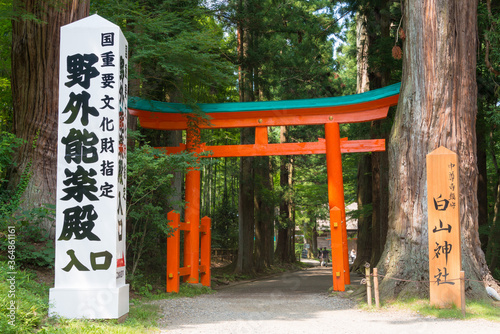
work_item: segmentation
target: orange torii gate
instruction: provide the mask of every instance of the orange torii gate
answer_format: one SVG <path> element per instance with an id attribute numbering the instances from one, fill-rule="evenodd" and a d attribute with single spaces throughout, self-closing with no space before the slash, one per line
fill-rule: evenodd
<path id="1" fill-rule="evenodd" d="M 333 286 L 335 291 L 345 291 L 345 284 L 350 284 L 342 168 L 341 153 L 385 151 L 385 139 L 361 140 L 340 139 L 339 123 L 365 122 L 386 118 L 389 107 L 397 104 L 399 95 L 400 83 L 380 89 L 349 96 L 300 100 L 261 102 L 243 102 L 208 104 L 199 104 L 198 107 L 210 117 L 210 122 L 200 124 L 196 127 L 190 126 L 192 109 L 184 104 L 159 102 L 134 98 L 129 99 L 129 114 L 139 117 L 141 127 L 165 130 L 187 130 L 186 143 L 179 146 L 164 148 L 169 153 L 177 153 L 185 150 L 199 153 L 211 151 L 210 157 L 232 157 L 311 154 L 326 154 L 332 250 L 332 260 Z M 184 252 L 185 269 L 188 283 L 199 283 L 200 171 L 188 170 L 186 177 L 186 200 L 185 217 L 186 223 L 195 222 L 185 237 Z M 316 142 L 269 144 L 267 126 L 310 125 L 313 124 L 325 124 L 325 138 Z M 200 128 L 232 128 L 234 127 L 255 127 L 255 143 L 246 145 L 207 146 L 199 143 Z"/>

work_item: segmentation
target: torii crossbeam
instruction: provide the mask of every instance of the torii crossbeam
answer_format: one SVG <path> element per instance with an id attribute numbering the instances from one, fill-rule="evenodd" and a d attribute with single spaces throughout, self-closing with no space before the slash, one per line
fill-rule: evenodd
<path id="1" fill-rule="evenodd" d="M 212 152 L 208 157 L 232 157 L 257 156 L 316 154 L 326 154 L 332 249 L 332 260 L 333 286 L 335 291 L 345 291 L 345 284 L 350 284 L 342 170 L 341 153 L 385 151 L 385 139 L 363 140 L 350 140 L 340 138 L 339 123 L 350 123 L 371 121 L 386 118 L 389 107 L 398 103 L 400 84 L 395 84 L 384 88 L 349 96 L 300 100 L 261 102 L 245 102 L 206 104 L 196 106 L 210 117 L 210 122 L 200 124 L 196 127 L 188 126 L 193 110 L 184 104 L 159 102 L 133 98 L 129 98 L 129 110 L 131 115 L 138 116 L 141 127 L 165 130 L 187 130 L 186 143 L 176 147 L 163 148 L 169 153 L 177 153 L 185 150 L 197 152 Z M 191 283 L 198 283 L 199 233 L 194 227 L 199 226 L 200 216 L 199 210 L 200 196 L 200 171 L 190 170 L 186 176 L 186 203 L 185 222 L 197 222 L 185 238 L 184 255 L 185 265 L 192 269 L 186 280 Z M 325 137 L 317 142 L 268 144 L 267 126 L 309 125 L 307 124 L 325 124 Z M 207 146 L 199 143 L 199 129 L 233 128 L 234 127 L 256 127 L 255 143 L 246 145 Z"/>

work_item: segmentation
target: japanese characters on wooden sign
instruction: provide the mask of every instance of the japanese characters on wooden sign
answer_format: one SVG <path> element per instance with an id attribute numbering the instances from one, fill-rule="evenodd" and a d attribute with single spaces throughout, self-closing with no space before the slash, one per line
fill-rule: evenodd
<path id="1" fill-rule="evenodd" d="M 61 28 L 58 149 L 55 281 L 55 286 L 50 292 L 50 314 L 73 318 L 118 318 L 128 312 L 128 286 L 125 282 L 125 224 L 126 180 L 126 144 L 128 45 L 119 27 L 97 15 L 93 15 Z"/>
<path id="2" fill-rule="evenodd" d="M 447 307 L 454 303 L 459 308 L 461 304 L 461 283 L 460 279 L 461 263 L 460 219 L 458 163 L 457 154 L 444 147 L 440 147 L 427 155 L 427 181 L 428 215 L 429 255 L 430 295 L 430 304 L 439 307 Z"/>

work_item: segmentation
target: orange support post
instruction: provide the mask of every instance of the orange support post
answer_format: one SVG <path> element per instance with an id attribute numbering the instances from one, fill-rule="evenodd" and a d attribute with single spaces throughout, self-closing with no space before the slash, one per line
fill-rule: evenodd
<path id="1" fill-rule="evenodd" d="M 341 153 L 341 146 L 339 126 L 338 123 L 326 123 L 325 126 L 326 153 L 327 167 L 328 188 L 329 208 L 331 209 L 335 207 L 339 208 L 341 212 L 341 218 L 342 252 L 333 253 L 333 248 L 337 249 L 333 244 L 333 234 L 332 237 L 332 262 L 337 261 L 342 257 L 344 276 L 344 284 L 350 284 L 350 277 L 348 257 L 347 234 L 345 220 L 345 206 L 343 180 Z M 344 286 L 341 290 L 335 290 L 338 291 L 344 291 Z M 336 274 L 334 271 L 334 277 Z"/>
<path id="2" fill-rule="evenodd" d="M 266 127 L 256 127 L 255 130 L 255 144 L 258 145 L 267 145 L 268 143 L 268 128 Z"/>
<path id="3" fill-rule="evenodd" d="M 342 255 L 343 251 L 342 234 L 342 215 L 341 210 L 337 207 L 335 207 L 330 210 L 330 228 L 331 232 L 332 254 L 332 261 L 333 283 L 334 291 L 345 291 L 345 280 L 344 263 L 344 259 Z"/>
<path id="4" fill-rule="evenodd" d="M 167 214 L 167 218 L 169 221 L 168 225 L 174 229 L 174 233 L 167 238 L 167 277 L 166 292 L 179 292 L 179 288 L 180 278 L 179 274 L 180 258 L 180 214 L 176 213 L 172 210 Z"/>
<path id="5" fill-rule="evenodd" d="M 192 272 L 183 279 L 189 283 L 199 283 L 199 241 L 200 243 L 199 233 L 200 213 L 200 170 L 189 169 L 186 175 L 186 181 L 185 185 L 186 189 L 185 200 L 186 200 L 185 217 L 186 223 L 189 223 L 191 227 L 189 232 L 185 233 L 184 244 L 184 267 L 190 267 Z M 191 152 L 199 150 L 199 144 L 200 134 L 198 129 L 191 127 L 187 129 L 187 137 L 186 144 L 187 150 Z"/>
<path id="6" fill-rule="evenodd" d="M 203 217 L 201 220 L 201 229 L 200 246 L 201 250 L 200 267 L 204 269 L 203 274 L 200 269 L 201 274 L 200 281 L 203 286 L 211 287 L 211 269 L 210 271 L 211 263 L 211 219 L 208 217 Z"/>

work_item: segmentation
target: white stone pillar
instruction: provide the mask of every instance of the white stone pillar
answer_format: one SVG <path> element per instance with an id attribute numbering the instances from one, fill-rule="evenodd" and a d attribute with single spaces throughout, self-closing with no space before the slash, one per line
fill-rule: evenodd
<path id="1" fill-rule="evenodd" d="M 61 28 L 59 103 L 57 201 L 56 224 L 55 287 L 49 290 L 49 314 L 72 318 L 89 318 L 93 319 L 118 318 L 129 312 L 129 287 L 125 280 L 126 149 L 128 44 L 119 27 L 96 14 Z"/>

